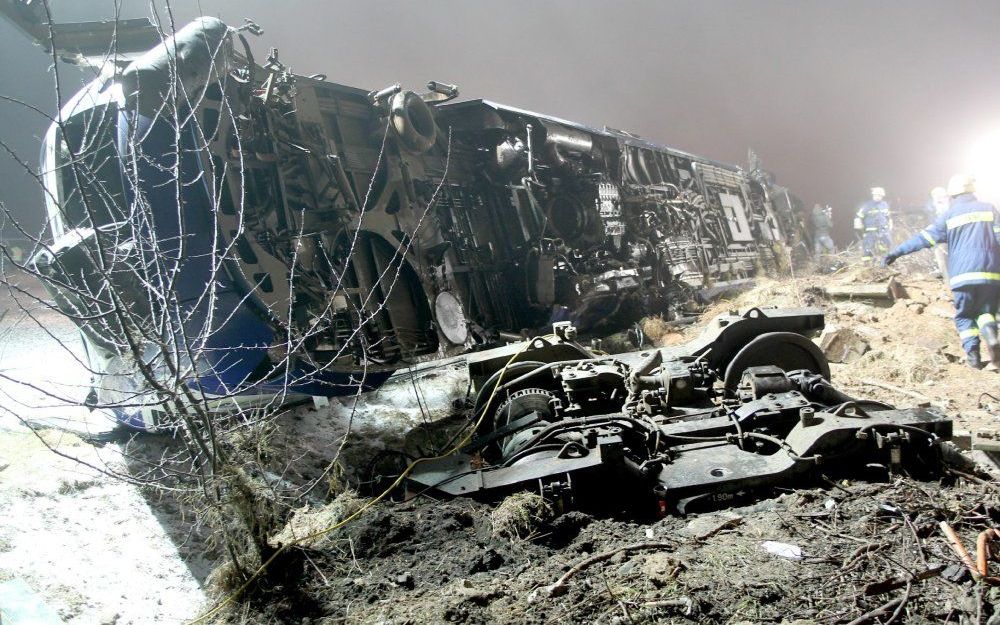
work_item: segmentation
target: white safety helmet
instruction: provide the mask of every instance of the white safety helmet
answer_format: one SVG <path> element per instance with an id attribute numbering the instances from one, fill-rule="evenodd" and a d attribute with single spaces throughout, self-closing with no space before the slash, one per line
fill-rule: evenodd
<path id="1" fill-rule="evenodd" d="M 953 197 L 965 193 L 975 193 L 975 178 L 969 174 L 956 174 L 950 178 L 947 189 L 948 195 Z"/>
<path id="2" fill-rule="evenodd" d="M 944 187 L 938 186 L 933 188 L 930 192 L 930 196 L 932 200 L 936 202 L 945 200 L 949 197 L 948 193 Z"/>
<path id="3" fill-rule="evenodd" d="M 873 200 L 878 201 L 882 200 L 886 194 L 885 189 L 881 187 L 872 187 L 870 191 L 871 191 L 871 195 Z"/>

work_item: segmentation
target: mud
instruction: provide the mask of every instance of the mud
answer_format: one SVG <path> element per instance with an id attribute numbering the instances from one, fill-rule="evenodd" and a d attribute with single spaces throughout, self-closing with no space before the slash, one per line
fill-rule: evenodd
<path id="1" fill-rule="evenodd" d="M 306 549 L 302 573 L 307 601 L 293 604 L 278 597 L 257 604 L 262 610 L 240 616 L 258 622 L 362 623 L 685 623 L 841 623 L 898 599 L 882 618 L 909 623 L 984 622 L 1000 609 L 998 590 L 977 586 L 963 570 L 937 525 L 942 520 L 952 524 L 970 547 L 981 530 L 1000 523 L 1000 493 L 995 485 L 952 476 L 936 481 L 920 481 L 904 476 L 886 476 L 884 482 L 827 482 L 824 488 L 789 490 L 772 499 L 714 514 L 636 522 L 627 513 L 598 519 L 580 511 L 555 516 L 521 509 L 508 500 L 498 505 L 466 500 L 437 501 L 425 496 L 406 503 L 381 502 L 342 529 L 329 533 L 320 547 Z M 903 406 L 934 404 L 955 418 L 957 429 L 996 429 L 997 410 L 981 403 L 978 392 L 999 386 L 1000 374 L 966 368 L 953 329 L 949 293 L 940 281 L 924 275 L 904 277 L 907 298 L 894 301 L 836 300 L 825 295 L 825 285 L 881 282 L 893 275 L 883 269 L 854 266 L 830 275 L 761 283 L 753 290 L 707 309 L 703 321 L 723 311 L 764 302 L 780 306 L 817 306 L 825 310 L 828 323 L 858 330 L 869 344 L 865 355 L 851 363 L 833 366 L 833 383 L 850 393 Z M 462 400 L 467 383 L 458 369 L 421 374 L 415 381 L 387 386 L 371 404 L 376 412 L 352 410 L 355 427 L 344 448 L 345 482 L 363 489 L 375 486 L 360 467 L 372 467 L 371 458 L 399 450 L 399 462 L 445 446 L 461 411 L 446 408 L 431 416 L 417 398 L 431 392 L 440 400 Z M 301 436 L 315 470 L 330 460 L 330 432 L 345 432 L 344 405 L 326 411 L 298 410 L 279 439 L 292 450 Z M 573 566 L 610 551 L 614 553 L 572 575 L 561 594 L 548 591 Z M 679 331 L 673 327 L 656 337 L 661 344 L 675 343 L 698 334 L 701 323 Z M 763 548 L 766 540 L 793 546 L 802 559 L 786 559 Z M 515 532 L 503 524 L 513 517 L 519 521 Z M 379 413 L 390 403 L 398 410 Z"/>
<path id="2" fill-rule="evenodd" d="M 613 623 L 845 622 L 906 593 L 900 623 L 937 623 L 1000 611 L 1000 594 L 985 588 L 980 599 L 968 576 L 954 583 L 937 576 L 905 584 L 908 578 L 958 561 L 937 529 L 938 521 L 950 521 L 970 544 L 980 529 L 1000 521 L 1000 493 L 993 487 L 962 481 L 920 482 L 900 476 L 884 484 L 838 483 L 827 488 L 790 492 L 751 506 L 694 518 L 670 517 L 644 524 L 613 518 L 594 518 L 576 511 L 540 525 L 532 540 L 509 539 L 492 531 L 490 506 L 469 500 L 435 501 L 425 499 L 405 504 L 381 505 L 336 534 L 323 550 L 308 549 L 304 573 L 306 592 L 315 599 L 311 614 L 298 613 L 293 605 L 271 604 L 260 622 L 367 623 Z M 572 576 L 563 595 L 550 597 L 548 590 L 569 568 L 593 555 L 647 543 L 658 547 L 620 551 Z M 803 559 L 793 560 L 774 555 L 761 546 L 767 540 L 799 546 Z M 870 594 L 884 582 L 893 588 L 885 593 Z"/>

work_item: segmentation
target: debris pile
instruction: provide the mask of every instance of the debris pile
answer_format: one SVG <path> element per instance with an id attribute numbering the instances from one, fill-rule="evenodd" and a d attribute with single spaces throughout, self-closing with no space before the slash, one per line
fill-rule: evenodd
<path id="1" fill-rule="evenodd" d="M 422 500 L 377 509 L 337 532 L 322 550 L 307 549 L 306 593 L 316 600 L 307 614 L 294 605 L 271 604 L 269 618 L 327 617 L 352 623 L 478 622 L 505 623 L 804 622 L 872 622 L 875 615 L 898 622 L 957 622 L 1000 613 L 1000 591 L 973 580 L 973 573 L 959 559 L 939 524 L 947 522 L 973 554 L 979 533 L 1000 523 L 1000 489 L 973 476 L 949 478 L 941 483 L 924 483 L 900 476 L 885 484 L 831 483 L 827 488 L 797 491 L 750 506 L 692 518 L 668 517 L 650 524 L 571 513 L 538 523 L 528 540 L 497 529 L 498 509 L 469 500 L 438 501 Z"/>
<path id="2" fill-rule="evenodd" d="M 778 306 L 815 306 L 824 309 L 827 327 L 819 342 L 831 364 L 832 378 L 837 386 L 846 392 L 904 407 L 930 405 L 940 408 L 955 420 L 956 430 L 975 431 L 997 430 L 999 411 L 989 403 L 1000 403 L 987 392 L 1000 387 L 1000 376 L 995 372 L 973 370 L 966 366 L 953 321 L 954 310 L 950 291 L 940 279 L 921 273 L 899 275 L 894 271 L 869 265 L 855 264 L 828 275 L 811 274 L 794 279 L 762 280 L 752 289 L 731 300 L 719 302 L 706 311 L 702 320 L 724 311 L 764 304 Z M 830 294 L 871 290 L 870 285 L 878 285 L 878 296 L 843 297 Z M 686 340 L 700 331 L 700 324 L 686 329 L 681 340 Z"/>
<path id="3" fill-rule="evenodd" d="M 882 482 L 825 481 L 825 487 L 784 491 L 780 496 L 710 514 L 636 522 L 625 514 L 596 517 L 577 511 L 556 515 L 537 494 L 519 493 L 494 506 L 468 499 L 438 500 L 423 497 L 404 503 L 381 502 L 316 546 L 302 547 L 305 602 L 263 602 L 264 620 L 316 618 L 353 623 L 480 622 L 500 623 L 595 622 L 619 623 L 828 622 L 993 622 L 1000 620 L 1000 590 L 983 582 L 977 564 L 979 536 L 1000 524 L 1000 488 L 965 464 L 936 481 L 921 481 L 905 475 L 891 475 Z M 905 297 L 844 299 L 830 297 L 827 283 L 889 282 L 882 270 L 855 267 L 836 275 L 782 283 L 768 282 L 707 312 L 705 317 L 762 301 L 781 306 L 824 307 L 831 322 L 821 344 L 833 364 L 836 385 L 903 406 L 935 404 L 945 410 L 978 441 L 995 442 L 996 400 L 976 397 L 968 388 L 984 389 L 997 375 L 964 367 L 951 323 L 948 291 L 931 278 L 906 278 Z M 666 327 L 657 335 L 660 345 L 685 340 L 701 329 Z M 956 547 L 959 542 L 970 553 L 965 562 Z"/>
<path id="4" fill-rule="evenodd" d="M 863 328 L 855 329 L 834 324 L 826 327 L 820 338 L 820 346 L 828 360 L 832 363 L 851 363 L 856 361 L 866 354 L 870 349 L 872 340 L 878 337 L 872 331 Z"/>

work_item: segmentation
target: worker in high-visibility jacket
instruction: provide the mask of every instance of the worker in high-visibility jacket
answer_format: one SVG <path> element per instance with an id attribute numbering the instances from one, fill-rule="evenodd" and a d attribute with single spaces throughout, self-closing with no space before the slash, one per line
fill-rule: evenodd
<path id="1" fill-rule="evenodd" d="M 836 247 L 830 235 L 832 227 L 832 207 L 828 206 L 824 207 L 817 203 L 813 208 L 812 215 L 814 250 L 814 259 L 819 260 L 823 254 L 832 254 L 836 253 Z"/>
<path id="2" fill-rule="evenodd" d="M 1000 304 L 1000 212 L 991 204 L 978 201 L 975 195 L 975 182 L 972 176 L 959 173 L 950 179 L 947 190 L 951 200 L 948 210 L 924 230 L 898 246 L 885 257 L 883 264 L 887 266 L 901 256 L 945 242 L 948 246 L 948 275 L 956 309 L 955 322 L 969 365 L 977 369 L 983 366 L 980 351 L 980 338 L 986 343 L 992 368 L 1000 368 L 1000 338 L 998 334 L 997 317 Z"/>
<path id="3" fill-rule="evenodd" d="M 875 257 L 888 251 L 892 244 L 892 234 L 893 224 L 889 205 L 885 199 L 886 191 L 881 187 L 872 187 L 870 200 L 862 204 L 857 213 L 854 222 L 855 230 L 862 236 L 863 261 L 873 261 Z"/>

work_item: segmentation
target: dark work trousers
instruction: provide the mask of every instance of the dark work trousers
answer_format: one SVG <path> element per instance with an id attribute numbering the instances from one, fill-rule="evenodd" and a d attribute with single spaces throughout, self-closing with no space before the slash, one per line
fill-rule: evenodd
<path id="1" fill-rule="evenodd" d="M 955 322 L 963 348 L 967 353 L 974 352 L 978 353 L 980 342 L 980 333 L 979 328 L 988 324 L 996 324 L 998 311 L 1000 307 L 1000 283 L 989 283 L 976 285 L 966 285 L 953 289 L 953 297 L 956 310 L 955 317 Z"/>

